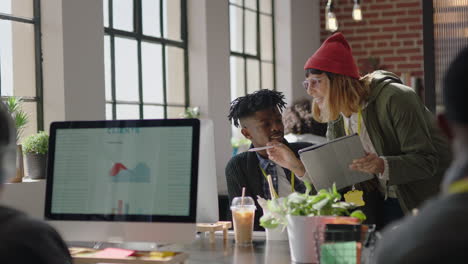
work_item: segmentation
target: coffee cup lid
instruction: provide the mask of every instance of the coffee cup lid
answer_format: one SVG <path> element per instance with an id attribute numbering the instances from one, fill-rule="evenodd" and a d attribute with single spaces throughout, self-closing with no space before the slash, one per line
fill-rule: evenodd
<path id="1" fill-rule="evenodd" d="M 246 196 L 244 197 L 235 197 L 232 201 L 231 205 L 231 209 L 238 209 L 240 208 L 251 209 L 255 210 L 256 208 L 254 200 L 253 201 L 252 197 Z"/>

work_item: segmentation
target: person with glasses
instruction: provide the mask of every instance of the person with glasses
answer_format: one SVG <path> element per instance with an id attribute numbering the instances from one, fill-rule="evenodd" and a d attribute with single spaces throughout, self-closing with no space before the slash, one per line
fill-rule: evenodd
<path id="1" fill-rule="evenodd" d="M 362 77 L 360 75 L 349 45 L 342 34 L 338 32 L 327 38 L 321 46 L 307 61 L 304 66 L 306 79 L 303 83 L 306 92 L 313 98 L 312 107 L 313 118 L 317 121 L 327 123 L 327 139 L 333 139 L 356 133 L 360 136 L 366 155 L 353 161 L 349 169 L 374 174 L 374 179 L 356 185 L 355 188 L 362 190 L 365 204 L 363 210 L 368 217 L 368 223 L 375 223 L 379 229 L 390 222 L 400 218 L 406 213 L 419 206 L 428 198 L 438 193 L 442 176 L 450 161 L 450 153 L 447 141 L 435 125 L 433 115 L 424 105 L 411 87 L 404 86 L 396 74 L 387 71 L 379 70 Z"/>

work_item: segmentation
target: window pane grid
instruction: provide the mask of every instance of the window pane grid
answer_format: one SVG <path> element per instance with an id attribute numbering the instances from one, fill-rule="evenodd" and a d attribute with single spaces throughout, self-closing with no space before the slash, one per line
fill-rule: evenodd
<path id="1" fill-rule="evenodd" d="M 236 77 L 236 80 L 231 80 L 231 99 L 241 96 L 259 89 L 267 88 L 268 89 L 276 90 L 275 71 L 274 22 L 274 17 L 273 0 L 230 0 L 229 4 L 231 12 L 229 12 L 230 18 L 231 58 L 237 58 L 236 63 L 231 60 L 231 79 Z M 241 59 L 243 74 L 239 73 L 239 65 Z M 243 93 L 240 93 L 239 86 L 244 86 Z M 242 47 L 240 50 L 237 43 L 242 41 Z M 242 32 L 238 33 L 239 27 L 242 27 Z M 233 8 L 241 11 L 232 12 Z"/>
<path id="2" fill-rule="evenodd" d="M 44 129 L 43 118 L 42 64 L 42 55 L 40 23 L 40 0 L 18 1 L 11 0 L 9 1 L 3 1 L 0 5 L 0 33 L 1 37 L 0 44 L 3 47 L 0 50 L 0 92 L 1 100 L 6 100 L 7 96 L 20 96 L 23 100 L 23 110 L 29 115 L 29 122 L 23 134 L 23 137 Z M 18 73 L 18 64 L 22 71 Z M 24 79 L 24 74 L 31 77 Z"/>
<path id="3" fill-rule="evenodd" d="M 126 30 L 114 27 L 117 16 L 112 12 L 116 10 L 113 6 L 114 2 L 123 0 L 102 0 L 108 2 L 109 26 L 104 28 L 106 37 L 110 39 L 110 58 L 110 64 L 111 78 L 110 83 L 111 92 L 106 92 L 106 118 L 118 119 L 122 116 L 128 117 L 136 115 L 134 106 L 138 108 L 138 118 L 169 118 L 168 107 L 185 109 L 189 104 L 188 90 L 186 25 L 186 0 L 155 0 L 131 1 L 133 9 L 133 27 L 126 26 Z M 122 38 L 130 39 L 136 42 L 135 47 L 130 48 L 124 56 L 129 56 L 128 60 L 137 62 L 137 75 L 123 87 L 118 82 L 119 73 L 116 69 L 116 64 L 121 56 L 115 41 Z M 168 102 L 168 90 L 175 79 L 176 88 L 180 92 L 176 94 L 175 102 Z M 171 65 L 179 65 L 179 80 L 172 78 L 170 83 L 168 80 L 171 69 L 165 69 Z M 181 50 L 178 56 L 174 56 L 178 61 L 174 62 L 168 52 L 172 49 Z M 128 98 L 122 94 L 122 89 L 133 90 Z M 120 78 L 125 80 L 134 75 L 128 74 Z M 175 16 L 181 21 L 173 22 Z M 131 112 L 127 115 L 123 112 L 127 110 Z M 147 9 L 151 9 L 153 13 L 149 13 Z M 148 110 L 152 113 L 144 113 Z M 111 110 L 111 114 L 107 113 Z"/>
<path id="4" fill-rule="evenodd" d="M 248 7 L 250 6 L 245 6 L 241 4 L 230 2 L 230 5 L 236 7 L 241 8 L 245 10 L 256 12 L 260 14 L 267 15 L 271 16 L 273 14 L 271 13 L 270 13 L 265 10 L 259 10 L 254 8 Z M 268 1 L 272 1 L 270 0 L 262 0 L 262 2 Z M 270 7 L 271 9 L 271 6 Z"/>

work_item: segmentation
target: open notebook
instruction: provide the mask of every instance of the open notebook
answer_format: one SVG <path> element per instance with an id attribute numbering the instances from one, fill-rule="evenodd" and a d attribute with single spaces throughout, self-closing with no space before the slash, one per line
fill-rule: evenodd
<path id="1" fill-rule="evenodd" d="M 352 163 L 352 159 L 357 159 L 363 157 L 365 154 L 362 144 L 358 135 L 356 134 L 343 137 L 321 144 L 312 146 L 299 150 L 300 157 L 308 173 L 313 185 L 317 190 L 325 188 L 331 188 L 335 181 L 337 189 L 341 189 L 373 178 L 372 174 L 349 170 L 348 166 Z"/>

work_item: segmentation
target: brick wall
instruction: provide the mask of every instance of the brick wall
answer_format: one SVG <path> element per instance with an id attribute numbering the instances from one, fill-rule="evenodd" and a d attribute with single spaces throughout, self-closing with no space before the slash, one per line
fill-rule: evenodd
<path id="1" fill-rule="evenodd" d="M 421 0 L 361 0 L 361 7 L 363 20 L 359 22 L 353 20 L 352 17 L 353 0 L 334 0 L 334 11 L 338 21 L 339 27 L 338 31 L 342 32 L 352 47 L 354 57 L 362 74 L 371 71 L 377 60 L 381 64 L 379 68 L 394 72 L 399 75 L 406 74 L 407 76 L 423 77 L 423 47 L 422 4 Z M 324 30 L 324 16 L 326 0 L 321 0 L 321 39 L 322 41 L 332 33 Z"/>

